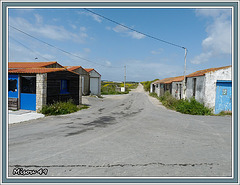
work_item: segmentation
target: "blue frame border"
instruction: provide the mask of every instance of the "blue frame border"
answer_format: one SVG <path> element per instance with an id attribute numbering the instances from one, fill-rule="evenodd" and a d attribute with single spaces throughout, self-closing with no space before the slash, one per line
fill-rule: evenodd
<path id="1" fill-rule="evenodd" d="M 2 2 L 2 81 L 2 117 L 2 163 L 2 182 L 7 183 L 238 183 L 238 3 L 236 2 Z M 6 50 L 6 30 L 6 16 L 7 8 L 14 7 L 12 6 L 21 8 L 22 7 L 33 7 L 37 8 L 52 7 L 74 7 L 72 6 L 83 7 L 87 6 L 90 7 L 108 7 L 112 6 L 121 8 L 128 7 L 148 7 L 152 6 L 165 7 L 192 7 L 196 8 L 201 7 L 233 7 L 234 12 L 233 16 L 234 20 L 234 28 L 233 32 L 234 38 L 233 44 L 234 48 L 234 54 L 233 58 L 234 68 L 233 67 L 234 75 L 234 87 L 235 87 L 233 92 L 234 100 L 233 104 L 234 112 L 233 122 L 234 150 L 233 157 L 234 155 L 234 162 L 233 167 L 234 171 L 232 179 L 223 179 L 218 178 L 210 179 L 187 179 L 179 178 L 169 179 L 165 178 L 157 179 L 139 179 L 135 178 L 127 179 L 122 179 L 118 178 L 112 179 L 105 178 L 97 179 L 83 178 L 85 179 L 56 179 L 58 178 L 51 179 L 47 179 L 39 178 L 33 179 L 21 178 L 7 179 L 6 164 L 6 122 L 6 117 L 7 113 L 6 106 L 7 104 L 5 88 L 6 90 L 6 77 L 7 71 L 5 70 L 7 65 Z"/>

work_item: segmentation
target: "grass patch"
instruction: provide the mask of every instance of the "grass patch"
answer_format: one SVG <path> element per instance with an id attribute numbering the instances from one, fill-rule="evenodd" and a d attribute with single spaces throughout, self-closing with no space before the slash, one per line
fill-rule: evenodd
<path id="1" fill-rule="evenodd" d="M 178 103 L 178 100 L 172 96 L 169 92 L 167 92 L 163 95 L 165 96 L 162 96 L 159 98 L 163 105 L 168 108 L 174 110 L 176 110 L 176 107 Z"/>
<path id="2" fill-rule="evenodd" d="M 160 100 L 160 99 L 157 95 L 157 93 L 149 93 L 149 95 Z"/>
<path id="3" fill-rule="evenodd" d="M 224 116 L 228 115 L 232 116 L 232 112 L 230 111 L 222 111 L 218 114 L 214 114 L 217 116 Z"/>
<path id="4" fill-rule="evenodd" d="M 80 110 L 89 108 L 88 106 L 84 105 L 75 105 L 72 100 L 70 100 L 66 102 L 56 102 L 52 104 L 43 106 L 40 112 L 45 115 L 47 116 L 52 115 L 58 115 L 69 114 Z"/>
<path id="5" fill-rule="evenodd" d="M 164 106 L 168 108 L 184 114 L 199 115 L 213 115 L 212 113 L 212 109 L 209 108 L 204 106 L 203 104 L 197 101 L 193 98 L 182 100 L 184 99 L 179 100 L 175 98 L 168 92 L 166 92 L 163 96 L 159 97 L 158 97 L 156 93 L 149 93 L 149 95 L 158 99 L 161 101 Z"/>
<path id="6" fill-rule="evenodd" d="M 127 94 L 132 90 L 130 89 L 134 89 L 137 88 L 138 84 L 139 83 L 129 83 L 129 82 L 125 84 L 125 92 L 120 92 L 120 88 L 123 87 L 124 87 L 124 83 L 112 82 L 102 82 L 101 85 L 101 94 L 104 95 L 114 95 L 123 94 Z"/>

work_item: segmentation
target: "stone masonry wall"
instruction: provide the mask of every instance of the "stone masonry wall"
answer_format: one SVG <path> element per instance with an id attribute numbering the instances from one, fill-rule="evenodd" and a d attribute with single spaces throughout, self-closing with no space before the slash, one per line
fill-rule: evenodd
<path id="1" fill-rule="evenodd" d="M 46 105 L 47 97 L 47 73 L 43 73 L 45 74 L 36 74 L 36 109 L 38 113 L 42 108 L 43 105 Z"/>

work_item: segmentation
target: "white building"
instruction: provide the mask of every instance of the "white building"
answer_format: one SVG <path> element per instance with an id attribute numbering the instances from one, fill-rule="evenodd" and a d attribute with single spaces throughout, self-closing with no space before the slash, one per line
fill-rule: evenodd
<path id="1" fill-rule="evenodd" d="M 232 109 L 232 82 L 231 84 L 232 76 L 232 67 L 230 66 L 224 66 L 226 67 L 213 68 L 197 71 L 186 76 L 186 98 L 196 97 L 195 98 L 196 100 L 202 103 L 206 106 L 210 108 L 212 108 L 215 113 L 218 113 L 222 111 L 231 111 Z"/>
<path id="2" fill-rule="evenodd" d="M 90 79 L 90 94 L 93 95 L 101 95 L 101 76 L 95 69 L 91 68 L 92 69 L 84 69 L 89 73 Z"/>
<path id="3" fill-rule="evenodd" d="M 183 84 L 184 76 L 180 76 L 172 78 L 170 81 L 165 82 L 165 84 L 170 83 L 171 83 L 171 91 L 170 91 L 173 97 L 175 97 L 177 99 L 182 99 L 183 97 Z"/>

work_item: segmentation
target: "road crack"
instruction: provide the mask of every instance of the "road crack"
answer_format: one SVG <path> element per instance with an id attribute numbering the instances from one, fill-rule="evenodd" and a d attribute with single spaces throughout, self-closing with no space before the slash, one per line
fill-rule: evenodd
<path id="1" fill-rule="evenodd" d="M 134 164 L 127 163 L 123 164 L 113 164 L 95 165 L 80 164 L 64 165 L 10 165 L 10 167 L 23 167 L 27 168 L 32 167 L 40 168 L 40 167 L 44 168 L 57 167 L 79 167 L 96 168 L 103 168 L 120 167 L 126 167 L 128 166 L 133 167 L 154 166 L 152 165 L 165 166 L 173 166 L 171 167 L 178 166 L 187 167 L 192 166 L 190 167 L 199 166 L 212 166 L 215 164 L 213 163 L 173 163 L 175 164 L 167 163 L 167 164 L 159 162 L 154 162 L 150 163 Z M 214 165 L 218 165 L 220 164 L 216 164 Z"/>

